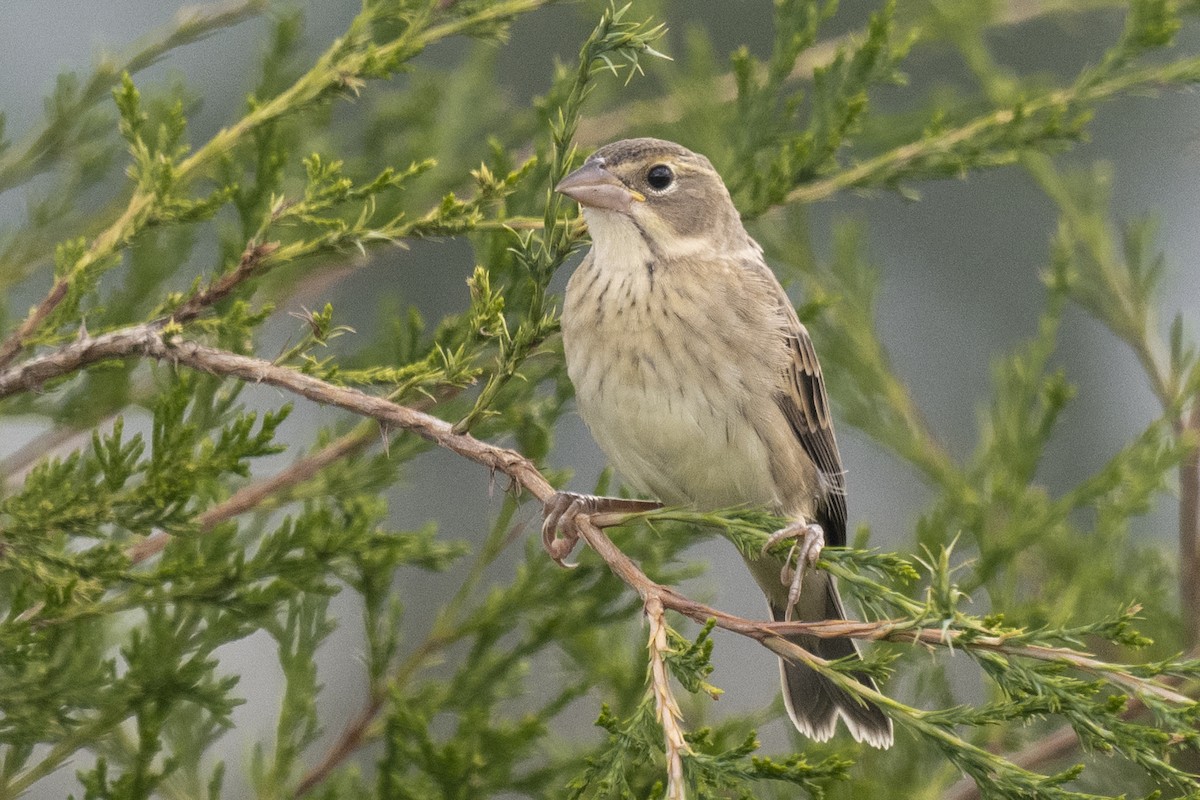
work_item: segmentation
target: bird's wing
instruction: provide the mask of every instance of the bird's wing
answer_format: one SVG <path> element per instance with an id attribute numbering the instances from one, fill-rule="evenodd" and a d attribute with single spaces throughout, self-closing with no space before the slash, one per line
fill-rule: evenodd
<path id="1" fill-rule="evenodd" d="M 823 376 L 812 342 L 805 327 L 791 312 L 790 316 L 794 324 L 786 334 L 790 357 L 785 369 L 785 379 L 776 400 L 805 451 L 815 464 L 825 483 L 826 491 L 817 522 L 822 525 L 828 545 L 844 546 L 846 542 L 847 511 L 844 472 L 837 445 Z"/>

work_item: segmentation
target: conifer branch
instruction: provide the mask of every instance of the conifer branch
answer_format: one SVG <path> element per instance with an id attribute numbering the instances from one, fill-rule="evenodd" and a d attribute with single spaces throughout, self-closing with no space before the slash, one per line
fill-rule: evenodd
<path id="1" fill-rule="evenodd" d="M 263 12 L 268 6 L 268 0 L 237 0 L 204 6 L 182 9 L 170 29 L 118 63 L 106 59 L 97 65 L 80 90 L 72 95 L 66 105 L 56 104 L 54 114 L 44 127 L 30 136 L 26 146 L 0 155 L 0 193 L 23 183 L 50 168 L 66 147 L 72 144 L 65 136 L 66 131 L 90 109 L 107 96 L 110 89 L 119 83 L 123 74 L 134 75 L 158 62 L 173 50 L 204 39 L 222 29 L 233 26 Z"/>
<path id="2" fill-rule="evenodd" d="M 1098 102 L 1135 89 L 1152 89 L 1194 82 L 1200 78 L 1200 58 L 1188 58 L 1161 65 L 1153 65 L 1118 74 L 1097 82 L 1073 86 L 1030 99 L 1016 107 L 1000 109 L 865 160 L 825 178 L 796 187 L 787 195 L 785 203 L 810 203 L 827 199 L 846 189 L 892 184 L 907 169 L 926 160 L 942 158 L 957 151 L 964 144 L 973 143 L 1041 114 L 1066 114 L 1086 104 Z"/>
<path id="3" fill-rule="evenodd" d="M 545 503 L 564 476 L 539 469 L 570 389 L 559 359 L 535 359 L 557 327 L 548 281 L 583 240 L 582 226 L 548 189 L 572 164 L 575 144 L 598 131 L 580 116 L 590 79 L 617 64 L 632 72 L 661 28 L 622 21 L 630 8 L 611 7 L 573 65 L 558 70 L 549 95 L 518 120 L 495 125 L 479 95 L 436 85 L 438 122 L 406 107 L 385 119 L 413 144 L 366 147 L 367 161 L 414 165 L 359 184 L 363 164 L 312 155 L 303 199 L 289 196 L 303 148 L 339 142 L 322 114 L 298 115 L 401 69 L 430 42 L 460 34 L 498 38 L 509 18 L 550 0 L 414 2 L 370 3 L 310 70 L 291 60 L 299 23 L 284 17 L 245 116 L 189 151 L 183 112 L 141 111 L 131 79 L 115 93 L 133 160 L 118 204 L 80 222 L 49 203 L 13 252 L 23 259 L 70 229 L 101 233 L 61 244 L 49 293 L 0 333 L 0 394 L 15 413 L 46 413 L 69 430 L 93 421 L 90 444 L 41 460 L 4 499 L 0 565 L 13 588 L 0 629 L 6 648 L 5 757 L 0 796 L 29 789 L 83 751 L 99 758 L 78 777 L 89 796 L 220 795 L 222 768 L 199 774 L 239 697 L 214 648 L 263 631 L 277 642 L 285 686 L 274 743 L 257 748 L 249 780 L 267 794 L 355 793 L 364 780 L 346 765 L 372 741 L 382 746 L 377 789 L 426 782 L 490 792 L 601 794 L 647 795 L 656 782 L 670 797 L 750 794 L 753 781 L 788 781 L 817 797 L 828 781 L 880 782 L 900 773 L 850 775 L 847 758 L 758 757 L 752 718 L 723 715 L 713 726 L 684 726 L 676 696 L 720 692 L 704 682 L 714 626 L 745 636 L 874 702 L 968 776 L 985 795 L 1061 800 L 1086 796 L 1066 787 L 1083 767 L 1048 776 L 1031 771 L 1076 748 L 1118 752 L 1160 784 L 1192 792 L 1198 783 L 1171 759 L 1195 741 L 1193 688 L 1173 678 L 1200 675 L 1200 662 L 1174 659 L 1124 666 L 1123 650 L 1147 645 L 1129 625 L 1133 611 L 1077 627 L 1015 627 L 962 610 L 977 587 L 1014 620 L 1042 619 L 1038 608 L 1003 596 L 1012 555 L 1033 537 L 1048 551 L 1092 532 L 1063 520 L 1094 508 L 1096 539 L 1125 546 L 1127 525 L 1178 468 L 1183 594 L 1196 585 L 1186 548 L 1200 548 L 1200 412 L 1194 354 L 1178 323 L 1164 343 L 1147 296 L 1099 290 L 1094 299 L 1111 305 L 1174 429 L 1159 422 L 1078 488 L 1056 499 L 1034 483 L 1033 466 L 1071 387 L 1046 371 L 1058 317 L 1048 311 L 1030 348 L 998 366 L 996 396 L 979 459 L 965 468 L 953 465 L 889 364 L 874 328 L 871 282 L 848 274 L 805 294 L 813 320 L 838 318 L 824 357 L 868 395 L 844 421 L 879 412 L 884 421 L 865 431 L 919 467 L 945 497 L 917 527 L 918 538 L 935 546 L 945 531 L 999 531 L 964 581 L 954 579 L 945 546 L 921 600 L 891 586 L 905 579 L 899 556 L 830 549 L 821 564 L 861 601 L 870 622 L 775 623 L 737 617 L 681 595 L 680 536 L 609 539 L 603 529 L 624 524 L 744 525 L 747 541 L 772 528 L 740 510 L 715 514 L 599 514 L 574 520 L 593 553 L 573 573 L 557 570 L 532 543 L 508 586 L 490 584 L 495 555 L 523 536 L 512 518 L 524 491 Z M 1172 0 L 1130 0 L 1122 42 L 1057 93 L 1018 79 L 987 95 L 989 114 L 962 102 L 924 120 L 921 137 L 866 161 L 852 146 L 875 88 L 897 80 L 916 24 L 885 2 L 862 36 L 817 43 L 818 27 L 836 3 L 784 0 L 776 4 L 776 50 L 766 62 L 735 55 L 736 79 L 721 87 L 708 133 L 742 170 L 748 218 L 795 203 L 780 249 L 813 262 L 802 205 L 847 189 L 886 187 L 1004 163 L 1081 136 L 1092 105 L 1115 93 L 1200 77 L 1200 59 L 1153 58 L 1183 23 Z M 432 335 L 414 310 L 348 359 L 312 353 L 346 329 L 329 307 L 305 316 L 310 328 L 275 361 L 253 357 L 256 330 L 270 312 L 252 305 L 248 288 L 272 270 L 305 259 L 282 293 L 326 279 L 329 254 L 415 236 L 475 234 L 470 309 L 444 317 Z M 513 490 L 473 565 L 416 649 L 400 656 L 401 602 L 393 587 L 401 568 L 441 569 L 467 548 L 443 540 L 431 522 L 416 532 L 387 530 L 379 489 L 428 442 L 507 477 Z M 874 651 L 857 667 L 881 678 L 910 645 L 968 652 L 998 689 L 989 703 L 922 710 L 850 679 L 844 664 L 824 660 L 786 640 L 798 633 L 908 644 Z M 304 764 L 320 725 L 314 656 L 334 622 L 324 602 L 338 588 L 362 595 L 368 692 L 330 748 Z M 322 444 L 270 477 L 249 479 L 251 460 L 283 449 L 274 435 L 287 410 L 257 416 L 238 406 L 239 389 L 259 382 L 363 418 L 348 434 Z M 540 749 L 559 712 L 596 690 L 619 711 L 599 715 L 609 742 L 562 756 Z M 570 675 L 548 701 L 511 723 L 495 703 L 522 690 L 522 664 L 549 648 L 568 657 Z M 969 742 L 964 731 L 1054 716 L 1071 724 L 1006 759 Z M 1163 598 L 1142 593 L 1160 566 L 1149 557 L 1119 573 L 1102 599 L 1142 598 L 1156 627 Z M 1088 595 L 1120 557 L 1076 569 L 1045 560 L 1045 587 Z M 932 36 L 980 36 L 994 22 L 987 9 L 952 18 L 939 7 Z M 220 239 L 221 265 L 210 278 L 187 274 L 193 231 Z M 431 154 L 444 160 L 428 181 L 404 189 L 442 202 L 411 223 L 400 179 L 432 169 Z M 412 397 L 476 383 L 477 398 L 434 415 Z M 640 609 L 649 619 L 649 658 L 616 653 Z M 470 651 L 453 669 L 414 679 L 456 642 Z M 668 626 L 668 609 L 705 626 L 693 646 Z M 400 445 L 389 459 L 357 458 L 382 432 Z M 480 156 L 457 145 L 486 132 L 490 144 L 481 167 L 454 162 Z M 1051 3 L 999 3 L 1000 16 L 1043 13 Z M 469 202 L 455 197 L 468 169 L 481 191 Z M 676 93 L 655 108 L 668 118 L 689 108 Z M 434 105 L 403 85 L 387 101 Z M 449 735 L 428 722 L 456 715 L 463 724 Z M 854 309 L 834 304 L 838 295 L 868 298 Z M 34 444 L 3 462 L 28 464 Z M 237 214 L 240 234 L 212 214 Z M 118 646 L 125 676 L 107 667 Z M 872 126 L 902 119 L 872 111 Z M 390 388 L 386 398 L 350 386 Z M 1131 718 L 1148 706 L 1155 722 Z M 1076 617 L 1065 601 L 1056 619 Z"/>
<path id="4" fill-rule="evenodd" d="M 528 460 L 514 451 L 489 445 L 469 435 L 454 433 L 450 424 L 433 416 L 351 388 L 341 387 L 265 360 L 237 354 L 177 338 L 166 339 L 158 326 L 146 324 L 80 340 L 0 372 L 0 399 L 21 392 L 38 390 L 49 381 L 66 376 L 89 365 L 115 359 L 145 357 L 255 384 L 264 383 L 281 388 L 321 404 L 335 406 L 375 419 L 389 426 L 410 431 L 471 460 L 505 474 L 540 500 L 546 500 L 554 494 L 554 489 Z"/>
<path id="5" fill-rule="evenodd" d="M 1014 764 L 1026 770 L 1038 770 L 1050 764 L 1060 761 L 1078 750 L 1081 744 L 1077 732 L 1069 725 L 1065 725 L 1032 742 L 1018 751 L 1004 757 Z M 951 786 L 941 800 L 979 800 L 982 796 L 979 784 L 965 777 Z M 1124 720 L 1131 720 L 1143 715 L 1149 710 L 1139 697 L 1131 697 L 1121 717 Z"/>
<path id="6" fill-rule="evenodd" d="M 356 91 L 368 79 L 390 74 L 404 62 L 438 41 L 476 29 L 482 29 L 546 4 L 549 0 L 499 0 L 462 17 L 440 24 L 408 26 L 397 38 L 383 43 L 346 39 L 336 41 L 309 71 L 280 93 L 256 107 L 231 126 L 222 129 L 190 155 L 163 166 L 164 154 L 151 153 L 133 132 L 134 149 L 147 164 L 139 164 L 139 182 L 123 211 L 80 252 L 69 265 L 65 265 L 42 301 L 35 305 L 16 329 L 0 343 L 0 368 L 7 366 L 66 297 L 78 277 L 96 270 L 150 225 L 167 204 L 170 191 L 185 185 L 218 157 L 227 154 L 257 130 L 289 114 L 293 114 L 337 91 Z M 375 15 L 382 13 L 378 7 L 366 6 L 350 27 L 361 35 L 375 22 Z M 122 100 L 136 117 L 137 93 L 127 75 Z"/>
<path id="7" fill-rule="evenodd" d="M 470 460 L 508 476 L 512 482 L 544 502 L 554 496 L 554 489 L 531 462 L 516 452 L 491 445 L 466 434 L 456 434 L 450 424 L 429 415 L 356 390 L 335 386 L 319 379 L 259 359 L 243 356 L 175 337 L 167 339 L 154 326 L 145 325 L 84 339 L 0 372 L 0 397 L 37 389 L 86 366 L 108 360 L 135 357 L 149 358 L 251 383 L 266 383 L 318 402 L 372 418 L 388 426 L 411 431 Z M 939 628 L 914 628 L 906 621 L 795 623 L 774 623 L 743 619 L 686 598 L 673 589 L 652 581 L 597 526 L 622 523 L 627 517 L 607 513 L 594 520 L 582 515 L 575 519 L 577 532 L 622 581 L 634 589 L 651 612 L 659 604 L 702 624 L 712 619 L 717 626 L 753 639 L 782 657 L 798 660 L 826 674 L 846 688 L 888 708 L 903 721 L 975 760 L 993 758 L 903 705 L 840 674 L 830 663 L 786 640 L 785 636 L 801 632 L 824 637 L 845 636 L 987 651 L 1063 664 L 1092 673 L 1138 695 L 1171 703 L 1192 704 L 1190 699 L 1155 681 L 1064 648 L 1007 642 L 1003 636 L 980 635 L 978 631 L 949 631 Z M 667 702 L 660 692 L 658 703 Z M 368 709 L 365 719 L 375 715 Z"/>
<path id="8" fill-rule="evenodd" d="M 148 358 L 250 383 L 272 385 L 323 405 L 334 406 L 422 436 L 435 444 L 508 477 L 513 484 L 546 503 L 556 492 L 539 470 L 521 454 L 454 431 L 452 425 L 429 414 L 352 388 L 342 387 L 261 359 L 241 355 L 176 337 L 167 337 L 153 325 L 142 325 L 94 337 L 88 337 L 0 372 L 0 399 L 22 392 L 39 391 L 45 384 L 106 360 L 133 358 Z M 768 622 L 743 619 L 681 596 L 675 590 L 653 582 L 599 530 L 625 523 L 632 515 L 605 513 L 581 517 L 577 533 L 645 602 L 655 597 L 665 607 L 701 623 L 714 618 L 718 627 L 753 638 L 777 653 L 794 656 L 800 649 L 780 637 L 800 633 L 826 638 L 843 637 L 976 649 L 1068 665 L 1097 675 L 1131 691 L 1175 703 L 1193 702 L 1167 687 L 1071 649 L 1010 642 L 1006 636 L 981 635 L 978 631 L 914 628 L 908 620 L 796 622 Z M 823 664 L 818 658 L 805 652 L 804 659 Z"/>
<path id="9" fill-rule="evenodd" d="M 653 119 L 659 124 L 678 121 L 684 111 L 674 94 L 660 97 L 630 102 L 616 110 L 592 116 L 581 123 L 576 140 L 579 144 L 597 147 L 619 138 L 629 130 L 629 120 Z M 841 51 L 863 40 L 864 32 L 860 30 L 827 38 L 805 50 L 788 76 L 789 81 L 810 80 L 817 69 L 829 65 Z M 991 25 L 998 28 L 1019 25 L 1047 14 L 1067 11 L 1065 7 L 1050 3 L 1029 2 L 1025 0 L 1009 0 L 995 5 Z M 713 93 L 720 102 L 731 102 L 737 97 L 737 84 L 734 76 L 727 72 L 714 82 Z M 920 23 L 899 31 L 899 38 L 903 39 L 921 33 Z M 762 77 L 765 69 L 758 67 L 756 77 Z"/>
<path id="10" fill-rule="evenodd" d="M 373 441 L 373 426 L 365 426 L 340 437 L 314 453 L 305 456 L 275 475 L 251 483 L 241 488 L 225 500 L 202 513 L 196 519 L 196 525 L 201 534 L 210 531 L 218 524 L 256 509 L 268 499 L 315 477 L 326 467 L 362 451 Z M 138 564 L 161 553 L 171 539 L 170 534 L 160 531 L 149 536 L 126 549 L 126 555 L 132 564 Z"/>

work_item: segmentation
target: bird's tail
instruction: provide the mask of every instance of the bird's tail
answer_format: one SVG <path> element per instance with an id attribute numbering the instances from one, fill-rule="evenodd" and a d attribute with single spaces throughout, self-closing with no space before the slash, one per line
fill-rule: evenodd
<path id="1" fill-rule="evenodd" d="M 819 742 L 832 738 L 839 716 L 855 740 L 884 750 L 893 744 L 893 724 L 878 706 L 851 694 L 811 668 L 781 659 L 783 694 L 788 714 L 799 731 Z M 847 638 L 821 638 L 813 636 L 799 635 L 788 640 L 824 659 L 860 658 L 854 640 Z M 846 619 L 834 580 L 830 575 L 826 583 L 824 619 Z M 857 681 L 874 690 L 878 687 L 868 674 L 857 672 L 851 674 Z M 785 618 L 783 609 L 771 602 L 771 613 L 777 622 Z"/>

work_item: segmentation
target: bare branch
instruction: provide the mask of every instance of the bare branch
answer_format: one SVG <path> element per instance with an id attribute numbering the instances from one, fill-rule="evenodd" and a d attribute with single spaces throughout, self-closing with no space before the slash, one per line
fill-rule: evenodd
<path id="1" fill-rule="evenodd" d="M 364 709 L 345 727 L 335 743 L 325 754 L 319 764 L 304 775 L 294 791 L 294 797 L 302 797 L 310 793 L 328 778 L 331 773 L 363 745 L 367 741 L 369 728 L 384 707 L 384 694 L 374 696 Z"/>
<path id="2" fill-rule="evenodd" d="M 48 381 L 66 376 L 84 367 L 107 360 L 146 357 L 248 382 L 272 385 L 319 403 L 336 406 L 377 420 L 389 426 L 410 431 L 475 462 L 508 475 L 515 483 L 543 501 L 554 495 L 554 489 L 530 461 L 517 452 L 487 444 L 469 435 L 454 433 L 450 424 L 433 416 L 351 388 L 340 387 L 264 360 L 232 353 L 181 339 L 166 341 L 155 324 L 145 324 L 94 337 L 88 337 L 0 372 L 0 398 L 38 389 Z"/>
<path id="3" fill-rule="evenodd" d="M 645 603 L 645 610 L 650 629 L 648 646 L 650 661 L 650 674 L 651 688 L 654 696 L 657 717 L 664 734 L 667 765 L 667 800 L 686 800 L 686 787 L 683 771 L 683 755 L 692 752 L 687 743 L 680 723 L 682 715 L 671 689 L 664 655 L 669 649 L 664 608 L 660 596 L 650 596 Z"/>

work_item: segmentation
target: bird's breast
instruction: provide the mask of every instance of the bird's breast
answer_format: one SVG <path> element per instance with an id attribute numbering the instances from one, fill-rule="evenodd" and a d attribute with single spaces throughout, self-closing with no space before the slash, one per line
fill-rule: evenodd
<path id="1" fill-rule="evenodd" d="M 786 429 L 771 419 L 780 414 L 770 399 L 781 374 L 782 341 L 764 318 L 758 328 L 737 304 L 742 301 L 735 292 L 715 290 L 676 268 L 645 264 L 641 269 L 603 270 L 590 260 L 571 279 L 563 315 L 563 337 L 569 375 L 576 388 L 578 408 L 600 446 L 626 481 L 666 503 L 713 509 L 741 505 L 781 507 L 771 450 L 776 429 Z"/>

